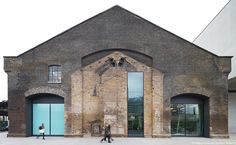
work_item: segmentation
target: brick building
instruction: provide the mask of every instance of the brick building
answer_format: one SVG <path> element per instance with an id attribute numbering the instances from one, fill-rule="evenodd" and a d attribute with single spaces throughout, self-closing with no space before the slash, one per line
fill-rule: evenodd
<path id="1" fill-rule="evenodd" d="M 228 137 L 228 84 L 228 75 L 231 70 L 231 57 L 226 56 L 220 57 L 199 47 L 118 6 L 114 6 L 110 9 L 97 15 L 82 23 L 62 33 L 26 52 L 15 57 L 4 57 L 4 69 L 8 76 L 8 85 L 9 129 L 8 136 L 30 136 L 38 134 L 38 126 L 44 122 L 47 135 L 81 136 L 88 135 L 96 136 L 101 134 L 101 127 L 105 124 L 111 124 L 113 136 L 165 137 L 182 136 Z"/>

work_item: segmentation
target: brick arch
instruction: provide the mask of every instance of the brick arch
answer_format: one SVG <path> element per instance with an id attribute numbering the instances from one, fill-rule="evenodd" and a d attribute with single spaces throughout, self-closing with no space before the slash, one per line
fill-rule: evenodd
<path id="1" fill-rule="evenodd" d="M 205 100 L 203 99 L 209 99 L 209 96 L 201 94 L 195 93 L 181 93 L 176 95 L 175 95 L 170 98 L 173 99 L 180 97 L 184 97 L 188 96 L 195 97 L 201 99 Z"/>
<path id="2" fill-rule="evenodd" d="M 206 89 L 198 87 L 189 87 L 186 89 L 179 89 L 178 91 L 174 91 L 174 95 L 173 93 L 171 97 L 170 95 L 170 99 L 177 96 L 187 94 L 191 94 L 197 96 L 206 96 L 204 97 L 208 98 L 210 97 L 212 92 Z"/>
<path id="3" fill-rule="evenodd" d="M 63 90 L 55 88 L 45 87 L 38 87 L 36 88 L 32 88 L 26 91 L 24 94 L 26 97 L 32 96 L 38 94 L 52 94 L 63 97 L 64 99 L 66 96 L 66 94 Z"/>
<path id="4" fill-rule="evenodd" d="M 64 104 L 65 104 L 64 97 L 57 94 L 61 94 L 59 93 L 56 94 L 54 91 L 54 94 L 51 90 L 51 93 L 45 93 L 46 92 L 44 89 L 44 93 L 39 93 L 40 92 L 39 90 L 37 94 L 36 91 L 34 91 L 30 90 L 33 92 L 31 92 L 32 94 L 26 97 L 26 135 L 29 136 L 35 135 L 35 132 L 36 130 L 33 131 L 33 127 L 35 129 L 36 126 L 33 124 L 37 122 L 37 124 L 40 123 L 36 121 L 39 119 L 40 121 L 40 118 L 37 118 L 37 116 L 40 116 L 41 111 L 36 113 L 37 115 L 33 115 L 34 113 L 34 105 L 41 105 L 43 104 L 49 107 L 50 109 L 45 109 L 49 112 L 47 113 L 51 112 L 51 106 L 53 104 L 60 105 L 61 108 L 65 109 Z M 64 113 L 60 115 L 62 116 L 66 115 Z M 36 119 L 35 120 L 33 116 L 36 116 Z M 49 135 L 53 135 L 50 133 L 49 131 Z M 48 119 L 50 118 L 51 121 L 51 117 L 48 118 Z M 65 119 L 60 119 L 63 120 Z M 30 91 L 29 92 L 26 93 L 29 93 Z M 54 109 L 55 111 L 55 108 Z"/>

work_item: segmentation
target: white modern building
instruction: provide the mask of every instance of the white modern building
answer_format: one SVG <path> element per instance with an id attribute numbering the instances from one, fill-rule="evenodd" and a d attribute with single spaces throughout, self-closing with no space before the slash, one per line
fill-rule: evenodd
<path id="1" fill-rule="evenodd" d="M 232 78 L 236 76 L 236 0 L 230 0 L 228 3 L 216 16 L 208 25 L 199 35 L 194 41 L 194 43 L 218 55 L 234 56 L 232 60 L 232 69 L 229 78 Z"/>
<path id="2" fill-rule="evenodd" d="M 235 115 L 236 109 L 236 77 L 235 77 L 229 80 L 229 99 L 228 97 L 229 106 L 228 110 L 229 116 L 228 120 L 229 124 L 229 133 L 234 134 L 236 134 L 236 113 Z"/>
<path id="3" fill-rule="evenodd" d="M 230 74 L 229 75 L 230 80 L 229 81 L 229 109 L 228 107 L 229 113 L 229 133 L 236 133 L 236 113 L 235 115 L 236 109 L 236 0 L 230 0 L 226 5 L 216 16 L 208 25 L 199 35 L 194 41 L 195 44 L 200 46 L 218 55 L 229 55 L 233 56 L 232 61 L 232 69 Z"/>

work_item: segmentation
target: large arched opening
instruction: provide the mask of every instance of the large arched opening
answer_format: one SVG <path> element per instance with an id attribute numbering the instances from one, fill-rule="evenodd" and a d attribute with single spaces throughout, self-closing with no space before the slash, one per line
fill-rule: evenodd
<path id="1" fill-rule="evenodd" d="M 208 97 L 202 95 L 194 94 L 181 94 L 171 98 L 171 135 L 174 136 L 179 136 L 200 137 L 208 137 L 209 135 L 209 101 Z"/>
<path id="2" fill-rule="evenodd" d="M 64 98 L 60 96 L 53 94 L 45 94 L 41 93 L 43 94 L 35 94 L 27 97 L 27 119 L 26 117 L 27 123 L 26 122 L 27 130 L 27 136 L 32 136 L 39 135 L 39 126 L 43 123 L 45 127 L 45 135 L 53 136 L 54 135 L 64 135 Z"/>

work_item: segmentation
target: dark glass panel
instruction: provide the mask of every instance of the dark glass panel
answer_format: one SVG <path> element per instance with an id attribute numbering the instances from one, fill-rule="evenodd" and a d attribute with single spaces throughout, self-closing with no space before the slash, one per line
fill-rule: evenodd
<path id="1" fill-rule="evenodd" d="M 171 131 L 172 135 L 177 136 L 185 136 L 185 104 L 172 104 L 171 107 Z"/>
<path id="2" fill-rule="evenodd" d="M 186 104 L 186 136 L 202 136 L 203 129 L 202 112 L 202 105 L 196 104 Z"/>
<path id="3" fill-rule="evenodd" d="M 171 132 L 172 136 L 203 136 L 203 106 L 200 104 L 172 104 L 171 107 Z"/>
<path id="4" fill-rule="evenodd" d="M 143 123 L 144 125 L 143 110 L 143 72 L 129 72 L 128 75 L 128 135 L 131 136 L 142 136 L 144 135 L 143 131 L 144 131 Z"/>

